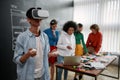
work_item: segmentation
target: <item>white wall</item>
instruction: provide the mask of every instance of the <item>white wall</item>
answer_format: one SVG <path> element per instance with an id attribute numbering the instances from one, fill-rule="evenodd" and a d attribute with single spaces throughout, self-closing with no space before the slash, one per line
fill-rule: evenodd
<path id="1" fill-rule="evenodd" d="M 61 29 L 64 23 L 69 20 L 73 20 L 73 0 L 63 0 L 65 1 L 61 0 L 56 0 L 58 1 L 54 0 L 36 0 L 36 6 L 41 7 L 44 9 L 48 10 L 50 14 L 49 18 L 43 21 L 42 26 L 41 24 L 42 29 L 48 28 L 49 26 L 49 24 L 52 19 L 56 19 L 58 21 L 58 25 L 57 29 Z"/>

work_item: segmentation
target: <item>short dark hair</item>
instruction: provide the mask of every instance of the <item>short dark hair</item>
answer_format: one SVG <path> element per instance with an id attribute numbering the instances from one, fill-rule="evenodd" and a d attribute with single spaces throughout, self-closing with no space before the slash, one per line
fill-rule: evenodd
<path id="1" fill-rule="evenodd" d="M 96 24 L 94 24 L 90 26 L 90 29 L 93 29 L 97 31 L 98 33 L 99 29 L 99 26 Z"/>
<path id="2" fill-rule="evenodd" d="M 57 20 L 53 19 L 50 21 L 50 25 L 54 25 L 57 24 Z"/>
<path id="3" fill-rule="evenodd" d="M 26 13 L 26 17 L 32 19 L 34 19 L 32 15 L 32 10 L 35 9 L 40 9 L 41 11 L 41 8 L 39 6 L 38 8 L 32 7 L 33 8 L 29 8 Z"/>
<path id="4" fill-rule="evenodd" d="M 63 31 L 67 32 L 69 28 L 72 28 L 70 27 L 74 28 L 74 32 L 75 30 L 76 32 L 77 26 L 76 22 L 72 21 L 69 21 L 65 23 L 63 27 Z"/>
<path id="5" fill-rule="evenodd" d="M 83 27 L 83 24 L 79 23 L 78 22 L 78 26 L 79 28 Z"/>

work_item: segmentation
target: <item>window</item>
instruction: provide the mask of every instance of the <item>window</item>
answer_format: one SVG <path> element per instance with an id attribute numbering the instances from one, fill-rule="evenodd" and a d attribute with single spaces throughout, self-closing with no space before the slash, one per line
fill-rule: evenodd
<path id="1" fill-rule="evenodd" d="M 109 51 L 120 52 L 120 15 L 119 17 L 120 11 L 120 1 L 118 0 L 74 0 L 74 21 L 76 21 L 78 23 L 82 23 L 84 26 L 83 35 L 84 33 L 85 40 L 86 42 L 89 32 L 90 34 L 90 28 L 89 30 L 90 25 L 94 24 L 98 24 L 100 27 L 100 31 L 101 31 L 103 35 L 103 39 L 101 51 Z"/>

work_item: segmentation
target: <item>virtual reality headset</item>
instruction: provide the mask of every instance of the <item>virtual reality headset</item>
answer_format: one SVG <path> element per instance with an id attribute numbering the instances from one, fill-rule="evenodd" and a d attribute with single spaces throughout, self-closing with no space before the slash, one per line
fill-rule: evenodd
<path id="1" fill-rule="evenodd" d="M 49 12 L 47 10 L 37 9 L 33 9 L 32 11 L 32 15 L 33 19 L 45 19 L 49 17 Z"/>

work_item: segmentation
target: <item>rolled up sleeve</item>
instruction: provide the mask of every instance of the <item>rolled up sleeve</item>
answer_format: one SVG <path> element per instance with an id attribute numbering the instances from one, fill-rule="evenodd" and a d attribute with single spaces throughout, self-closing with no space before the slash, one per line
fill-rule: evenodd
<path id="1" fill-rule="evenodd" d="M 20 59 L 24 52 L 23 51 L 23 47 L 21 43 L 21 39 L 22 38 L 18 37 L 16 43 L 16 45 L 14 53 L 13 62 L 15 62 L 17 64 L 22 64 L 20 65 L 24 64 L 20 62 Z"/>

